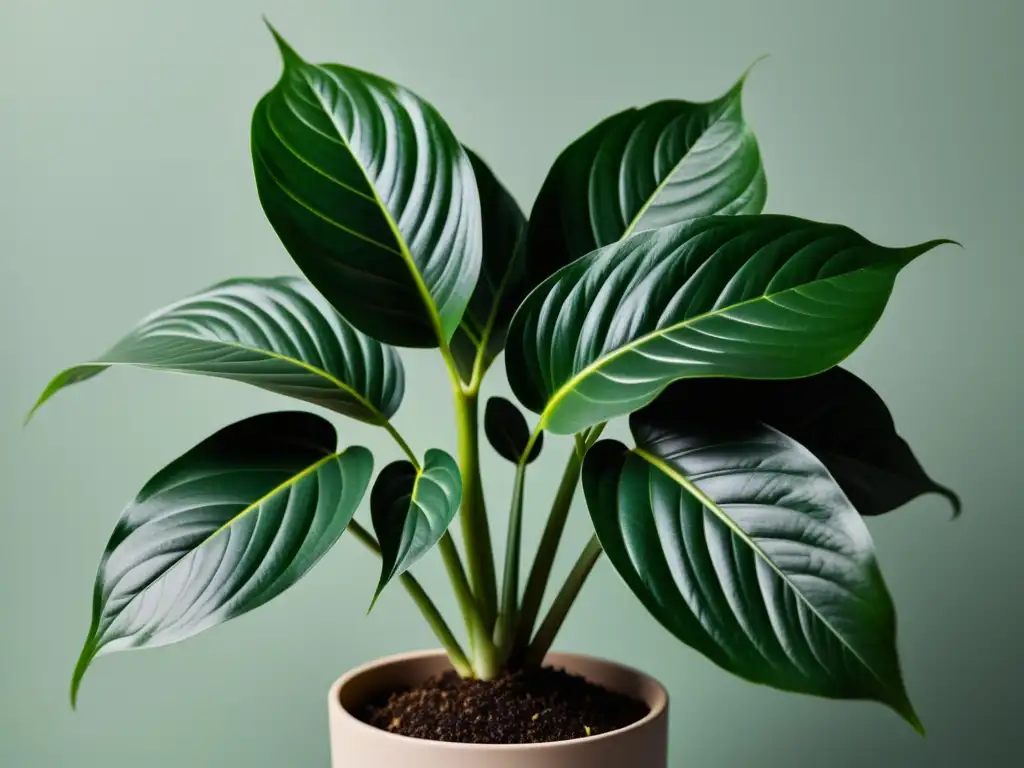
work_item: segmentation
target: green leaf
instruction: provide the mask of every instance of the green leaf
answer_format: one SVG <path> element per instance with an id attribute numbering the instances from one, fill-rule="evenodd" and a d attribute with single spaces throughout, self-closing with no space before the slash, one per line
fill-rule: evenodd
<path id="1" fill-rule="evenodd" d="M 73 676 L 71 694 L 73 706 L 83 676 L 95 656 L 117 651 L 161 646 L 181 640 L 259 607 L 298 581 L 341 536 L 366 491 L 374 464 L 369 450 L 355 446 L 337 453 L 335 431 L 326 420 L 309 413 L 283 412 L 255 416 L 222 429 L 168 465 L 152 478 L 122 513 L 102 557 L 95 582 L 91 627 Z"/>
<path id="2" fill-rule="evenodd" d="M 754 379 L 787 379 L 812 375 L 838 364 L 866 338 L 882 314 L 900 269 L 944 240 L 903 248 L 883 248 L 845 227 L 774 215 L 754 216 L 711 216 L 635 235 L 617 244 L 599 249 L 563 268 L 531 293 L 513 319 L 505 356 L 509 383 L 521 404 L 541 415 L 542 427 L 565 435 L 634 411 L 651 401 L 669 383 L 682 378 L 723 377 Z"/>
<path id="3" fill-rule="evenodd" d="M 741 99 L 745 75 L 719 99 L 704 103 L 670 100 L 624 111 L 606 119 L 574 142 L 557 159 L 543 185 L 531 213 L 527 239 L 526 270 L 538 282 L 590 251 L 616 242 L 630 234 L 712 214 L 757 214 L 763 209 L 767 191 L 757 140 L 743 117 Z"/>
<path id="4" fill-rule="evenodd" d="M 404 394 L 404 371 L 397 351 L 370 338 L 353 328 L 303 279 L 291 277 L 268 279 L 239 279 L 227 281 L 151 314 L 113 347 L 95 360 L 69 368 L 57 375 L 46 388 L 29 416 L 53 395 L 65 387 L 92 378 L 111 366 L 123 365 L 236 380 L 305 401 L 372 424 L 383 424 L 396 412 Z"/>
<path id="5" fill-rule="evenodd" d="M 449 342 L 460 322 L 479 274 L 482 248 L 479 199 L 469 158 L 435 108 L 408 90 L 375 75 L 337 64 L 316 65 L 305 62 L 274 32 L 285 65 L 280 81 L 255 107 L 251 131 L 251 146 L 258 193 L 267 217 L 298 266 L 348 321 L 370 336 L 397 346 L 434 347 Z"/>
<path id="6" fill-rule="evenodd" d="M 825 466 L 860 514 L 872 516 L 887 513 L 926 493 L 938 493 L 949 501 L 958 516 L 962 504 L 955 493 L 929 477 L 905 440 L 897 433 L 892 416 L 881 397 L 865 382 L 843 368 L 834 368 L 816 376 L 788 381 L 760 381 L 697 379 L 681 381 L 669 386 L 653 403 L 631 416 L 631 420 L 659 421 L 695 406 L 710 414 L 741 414 L 779 430 L 808 448 Z"/>
<path id="7" fill-rule="evenodd" d="M 864 523 L 823 465 L 793 439 L 759 423 L 690 418 L 632 425 L 638 448 L 632 451 L 616 441 L 602 441 L 591 449 L 584 463 L 584 490 L 597 535 L 615 568 L 653 616 L 676 637 L 722 667 L 746 679 L 785 690 L 833 698 L 874 700 L 887 704 L 919 730 L 920 725 L 904 689 L 897 656 L 895 611 L 876 561 L 871 539 Z"/>
<path id="8" fill-rule="evenodd" d="M 498 454 L 514 464 L 518 464 L 521 460 L 529 442 L 531 431 L 522 413 L 511 401 L 501 397 L 491 397 L 487 402 L 484 419 L 484 430 L 489 442 Z M 543 444 L 543 433 L 535 441 L 526 460 L 527 464 L 532 463 L 540 454 Z"/>
<path id="9" fill-rule="evenodd" d="M 393 462 L 382 470 L 375 481 L 371 494 L 372 523 L 382 551 L 382 572 L 374 597 L 375 601 L 389 581 L 402 574 L 440 541 L 460 506 L 462 494 L 462 481 L 458 466 L 454 459 L 443 450 L 431 449 L 426 452 L 423 466 L 418 472 L 411 462 L 404 460 Z"/>
<path id="10" fill-rule="evenodd" d="M 478 350 L 483 349 L 482 371 L 486 370 L 504 346 L 508 326 L 516 309 L 527 291 L 533 284 L 528 281 L 522 266 L 521 238 L 525 230 L 525 217 L 515 200 L 480 157 L 467 149 L 474 171 L 481 202 L 483 234 L 483 257 L 480 275 L 461 325 L 452 339 L 452 353 L 463 379 L 470 382 Z"/>

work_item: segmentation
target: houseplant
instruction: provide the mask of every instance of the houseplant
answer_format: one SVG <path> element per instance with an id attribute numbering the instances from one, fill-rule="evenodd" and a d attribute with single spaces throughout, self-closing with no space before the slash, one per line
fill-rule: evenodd
<path id="1" fill-rule="evenodd" d="M 220 376 L 264 387 L 386 429 L 408 457 L 374 473 L 368 450 L 338 443 L 332 427 L 319 416 L 286 412 L 254 417 L 220 431 L 154 476 L 121 516 L 100 565 L 90 631 L 72 681 L 73 698 L 89 663 L 101 652 L 171 643 L 252 609 L 294 584 L 345 531 L 382 554 L 377 594 L 393 579 L 407 587 L 459 674 L 485 679 L 539 664 L 602 550 L 659 623 L 728 670 L 760 683 L 831 697 L 876 699 L 918 724 L 901 683 L 895 649 L 894 613 L 860 515 L 885 512 L 921 492 L 940 489 L 920 469 L 874 392 L 837 365 L 857 347 L 880 317 L 899 269 L 937 243 L 902 249 L 879 248 L 846 228 L 762 214 L 766 188 L 757 145 L 740 109 L 742 81 L 711 103 L 664 102 L 618 114 L 586 133 L 557 159 L 527 220 L 481 159 L 463 148 L 434 109 L 408 91 L 349 67 L 309 65 L 279 38 L 285 72 L 253 114 L 252 143 L 257 187 L 269 220 L 306 278 L 232 280 L 153 314 L 101 358 L 61 373 L 40 399 L 118 363 Z M 458 460 L 439 448 L 414 450 L 390 423 L 404 395 L 404 376 L 396 347 L 435 347 L 452 378 L 459 437 Z M 543 538 L 523 585 L 519 540 L 528 467 L 553 452 L 542 432 L 574 436 Z M 480 416 L 488 440 L 516 469 L 503 567 L 493 557 L 478 460 Z M 596 531 L 547 613 L 540 610 L 570 502 L 581 484 Z M 447 567 L 468 631 L 461 643 L 410 573 L 410 566 L 436 546 Z M 534 422 L 508 401 L 479 402 L 481 383 L 502 348 L 511 388 Z M 627 416 L 636 448 L 599 440 L 603 423 Z M 352 518 L 368 493 L 372 533 Z M 447 528 L 459 516 L 462 553 Z"/>

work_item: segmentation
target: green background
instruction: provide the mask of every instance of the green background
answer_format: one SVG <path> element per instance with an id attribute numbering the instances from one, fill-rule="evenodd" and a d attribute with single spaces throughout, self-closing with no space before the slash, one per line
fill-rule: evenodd
<path id="1" fill-rule="evenodd" d="M 771 211 L 848 224 L 888 246 L 951 236 L 966 248 L 944 247 L 906 269 L 881 325 L 850 363 L 882 393 L 927 468 L 962 493 L 966 512 L 955 524 L 937 496 L 870 523 L 900 615 L 900 642 L 909 689 L 930 732 L 924 741 L 881 706 L 820 701 L 741 683 L 675 642 L 637 604 L 603 562 L 569 620 L 559 646 L 621 660 L 657 674 L 672 692 L 672 766 L 1007 766 L 1024 764 L 1019 722 L 1024 706 L 1021 476 L 1021 322 L 1015 301 L 1024 283 L 1021 225 L 1024 3 L 1017 0 L 670 0 L 590 1 L 206 0 L 4 0 L 0 5 L 0 319 L 2 323 L 0 578 L 0 766 L 326 766 L 326 687 L 346 668 L 380 655 L 432 645 L 401 589 L 390 589 L 366 618 L 378 565 L 346 539 L 289 595 L 246 617 L 170 649 L 105 657 L 86 676 L 77 715 L 67 705 L 67 682 L 87 624 L 93 570 L 119 509 L 160 465 L 229 421 L 288 402 L 229 382 L 117 371 L 58 396 L 25 431 L 20 420 L 52 372 L 104 349 L 143 314 L 225 277 L 293 271 L 257 203 L 248 154 L 249 111 L 279 73 L 277 55 L 259 17 L 264 11 L 310 59 L 342 61 L 388 75 L 432 99 L 466 142 L 483 153 L 526 207 L 559 149 L 598 119 L 627 106 L 669 97 L 703 99 L 719 94 L 760 54 L 770 54 L 749 79 L 745 104 L 765 155 Z M 418 450 L 455 444 L 445 376 L 433 353 L 408 354 L 409 392 L 396 421 Z M 534 541 L 569 444 L 552 439 L 537 465 L 527 503 L 529 544 Z M 512 470 L 488 450 L 485 461 L 496 530 L 503 530 Z M 381 463 L 398 455 L 380 432 L 341 422 L 343 438 L 372 447 Z M 417 569 L 451 613 L 436 556 Z M 579 501 L 561 569 L 585 539 L 586 517 Z M 507 391 L 500 363 L 485 391 Z"/>

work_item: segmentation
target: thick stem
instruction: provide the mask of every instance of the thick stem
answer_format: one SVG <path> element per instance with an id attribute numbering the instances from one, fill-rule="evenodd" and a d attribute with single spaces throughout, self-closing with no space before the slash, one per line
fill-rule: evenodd
<path id="1" fill-rule="evenodd" d="M 576 562 L 565 582 L 556 597 L 548 613 L 528 648 L 524 660 L 525 666 L 536 666 L 542 663 L 586 580 L 600 556 L 603 550 L 596 536 L 592 536 Z"/>
<path id="2" fill-rule="evenodd" d="M 582 458 L 574 447 L 569 457 L 548 518 L 528 579 L 519 613 L 514 645 L 513 657 L 521 657 L 529 645 L 557 551 L 566 523 L 581 472 Z"/>
<path id="3" fill-rule="evenodd" d="M 418 608 L 446 652 L 453 666 L 460 676 L 467 677 L 472 676 L 473 669 L 466 655 L 436 606 L 419 583 L 411 573 L 405 572 L 398 578 Z M 380 547 L 374 536 L 353 519 L 347 529 L 372 552 L 379 557 L 381 553 Z"/>
<path id="4" fill-rule="evenodd" d="M 470 642 L 471 654 L 474 658 L 478 656 L 481 643 L 485 640 L 489 642 L 489 628 L 481 618 L 453 538 L 447 531 L 440 541 L 438 546 L 457 601 L 464 619 Z M 479 674 L 475 670 L 474 677 Z"/>
<path id="5" fill-rule="evenodd" d="M 466 391 L 459 388 L 455 398 L 459 445 L 460 469 L 462 475 L 463 491 L 460 516 L 470 581 L 484 623 L 493 626 L 497 608 L 497 588 L 492 545 L 484 501 L 480 472 L 478 420 L 478 392 Z"/>
<path id="6" fill-rule="evenodd" d="M 501 658 L 505 658 L 511 650 L 518 613 L 520 561 L 523 504 L 526 465 L 526 453 L 517 466 L 510 510 L 506 546 L 501 601 L 494 638 Z"/>

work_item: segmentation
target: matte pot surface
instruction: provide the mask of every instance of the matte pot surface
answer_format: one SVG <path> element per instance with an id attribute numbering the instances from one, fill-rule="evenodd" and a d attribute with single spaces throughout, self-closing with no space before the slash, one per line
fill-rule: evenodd
<path id="1" fill-rule="evenodd" d="M 440 650 L 397 655 L 379 660 L 353 670 L 342 677 L 331 687 L 328 702 L 332 768 L 539 768 L 667 768 L 668 716 L 668 698 L 664 689 L 656 680 L 633 669 L 604 660 L 574 654 L 552 653 L 544 660 L 547 665 L 563 668 L 607 688 L 645 701 L 650 708 L 649 714 L 638 722 L 616 731 L 591 737 L 543 744 L 503 745 L 459 744 L 411 738 L 386 732 L 362 722 L 353 714 L 368 702 L 400 689 L 416 686 L 430 677 L 451 669 L 446 657 Z"/>

